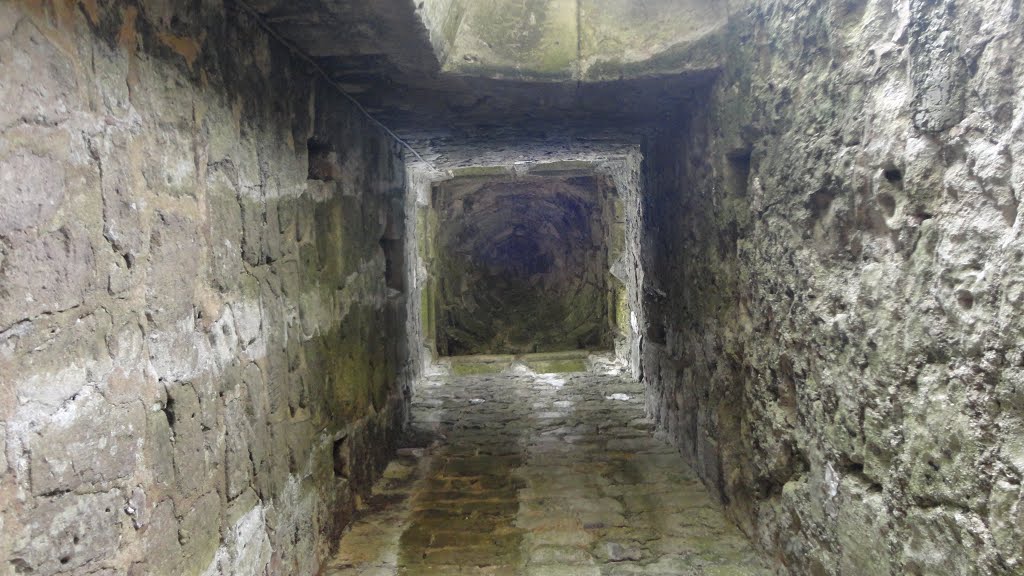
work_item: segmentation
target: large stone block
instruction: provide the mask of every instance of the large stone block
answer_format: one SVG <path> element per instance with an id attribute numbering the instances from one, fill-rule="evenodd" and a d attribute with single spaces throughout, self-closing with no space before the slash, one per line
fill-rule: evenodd
<path id="1" fill-rule="evenodd" d="M 231 546 L 230 562 L 229 566 L 222 566 L 223 572 L 231 574 L 263 574 L 267 572 L 271 559 L 272 552 L 271 543 L 267 535 L 267 523 L 262 505 L 257 505 L 242 516 L 231 526 L 228 533 Z"/>
<path id="2" fill-rule="evenodd" d="M 142 192 L 142 176 L 137 165 L 138 161 L 136 149 L 142 146 L 142 142 L 126 131 L 111 130 L 97 147 L 103 168 L 101 182 L 103 205 L 103 235 L 111 245 L 125 260 L 128 267 L 134 267 L 149 252 L 151 222 L 147 221 L 147 201 Z"/>
<path id="3" fill-rule="evenodd" d="M 140 438 L 146 428 L 143 408 L 138 404 L 112 406 L 101 396 L 94 392 L 82 395 L 57 413 L 53 420 L 31 435 L 28 444 L 31 451 L 30 463 L 32 494 L 39 495 L 76 490 L 83 488 L 105 488 L 115 481 L 129 476 L 135 469 L 141 444 Z"/>
<path id="4" fill-rule="evenodd" d="M 181 545 L 181 555 L 180 574 L 202 574 L 213 562 L 220 544 L 220 530 L 222 523 L 223 509 L 220 496 L 214 491 L 199 498 L 181 517 L 178 534 L 178 538 Z"/>
<path id="5" fill-rule="evenodd" d="M 1011 569 L 1020 570 L 1024 565 L 1024 559 L 1020 558 L 1021 550 L 1021 544 L 1024 540 L 1024 496 L 1019 483 L 1005 480 L 1000 480 L 995 483 L 990 494 L 989 503 L 990 507 L 988 523 L 995 546 Z"/>
<path id="6" fill-rule="evenodd" d="M 150 133 L 141 137 L 139 143 L 156 152 L 143 159 L 141 170 L 147 187 L 154 192 L 177 197 L 185 196 L 192 197 L 196 196 L 198 185 L 197 178 L 194 140 L 191 130 L 178 129 L 168 126 L 162 130 Z"/>
<path id="7" fill-rule="evenodd" d="M 202 247 L 196 223 L 188 217 L 164 211 L 157 211 L 152 218 L 151 252 L 146 281 L 146 316 L 149 321 L 148 336 L 150 359 L 159 377 L 169 381 L 186 379 L 192 376 L 198 361 L 197 350 L 194 345 L 195 325 L 194 301 L 196 285 L 200 277 L 196 275 L 195 259 Z M 194 271 L 188 275 L 182 272 L 188 270 Z"/>
<path id="8" fill-rule="evenodd" d="M 65 167 L 60 161 L 25 150 L 20 150 L 0 158 L 0 220 L 0 238 L 23 230 L 44 226 L 56 213 L 63 202 L 65 191 Z"/>
<path id="9" fill-rule="evenodd" d="M 245 262 L 252 266 L 258 266 L 263 262 L 264 234 L 274 232 L 265 230 L 267 214 L 265 200 L 257 196 L 247 194 L 239 195 L 239 201 L 241 208 L 242 236 L 241 253 Z"/>
<path id="10" fill-rule="evenodd" d="M 154 506 L 151 516 L 151 520 L 145 531 L 145 564 L 138 573 L 156 576 L 177 576 L 183 574 L 180 566 L 183 559 L 181 553 L 181 546 L 179 542 L 179 532 L 180 522 L 174 513 L 174 506 L 172 500 L 166 500 Z"/>
<path id="11" fill-rule="evenodd" d="M 210 228 L 209 239 L 210 258 L 209 256 L 210 279 L 220 291 L 229 291 L 237 288 L 244 269 L 241 257 L 242 251 L 242 215 L 236 191 L 225 175 L 218 171 L 211 174 L 207 192 L 207 209 Z"/>
<path id="12" fill-rule="evenodd" d="M 907 494 L 923 505 L 939 503 L 967 507 L 975 506 L 984 496 L 983 479 L 977 472 L 983 461 L 983 450 L 979 442 L 978 426 L 971 419 L 957 390 L 963 385 L 936 379 L 923 378 L 920 384 L 923 392 L 919 401 L 904 409 L 917 415 L 915 419 L 905 418 L 903 434 L 906 440 L 905 457 L 909 471 Z"/>
<path id="13" fill-rule="evenodd" d="M 175 479 L 174 464 L 174 450 L 172 442 L 173 434 L 165 410 L 151 410 L 147 415 L 146 430 L 145 457 L 148 469 L 152 471 L 156 484 L 166 487 L 173 485 Z"/>
<path id="14" fill-rule="evenodd" d="M 175 481 L 174 485 L 177 493 L 186 498 L 194 498 L 212 488 L 210 448 L 204 430 L 200 399 L 192 383 L 175 383 L 168 386 L 168 398 L 166 412 L 173 439 Z"/>
<path id="15" fill-rule="evenodd" d="M 151 257 L 147 279 L 147 314 L 157 329 L 175 329 L 182 318 L 191 314 L 196 279 L 194 275 L 183 278 L 182 271 L 192 270 L 201 245 L 201 240 L 196 221 L 189 217 L 165 211 L 158 211 L 153 215 L 151 239 Z"/>
<path id="16" fill-rule="evenodd" d="M 836 522 L 837 539 L 841 548 L 840 559 L 840 570 L 842 574 L 891 574 L 895 563 L 889 548 L 890 529 L 887 520 L 891 515 L 884 501 L 884 496 L 879 492 L 871 490 L 868 486 L 852 477 L 844 477 L 842 481 L 840 492 L 841 503 L 839 507 Z"/>
<path id="17" fill-rule="evenodd" d="M 949 20 L 954 12 L 953 2 L 930 2 L 919 0 L 911 3 L 915 18 L 912 44 L 910 50 L 911 59 L 909 72 L 914 89 L 914 124 L 923 131 L 938 132 L 951 128 L 962 120 L 965 112 L 967 71 L 957 36 L 948 32 Z"/>
<path id="18" fill-rule="evenodd" d="M 86 231 L 76 224 L 70 224 L 12 248 L 4 258 L 4 265 L 0 271 L 0 327 L 7 326 L 19 320 L 32 318 L 41 314 L 63 311 L 81 304 L 90 292 L 98 286 L 98 278 L 95 266 L 94 250 Z"/>
<path id="19" fill-rule="evenodd" d="M 93 59 L 92 64 L 95 71 L 93 82 L 97 91 L 105 113 L 117 117 L 123 117 L 129 114 L 130 98 L 130 93 L 128 85 L 128 78 L 130 71 L 130 55 L 124 51 L 104 44 L 95 44 L 93 48 Z"/>
<path id="20" fill-rule="evenodd" d="M 195 86 L 179 69 L 167 65 L 162 59 L 140 54 L 133 62 L 133 73 L 128 75 L 128 86 L 132 104 L 152 133 L 159 133 L 164 128 L 190 129 L 179 131 L 174 138 L 179 147 L 170 154 L 156 149 L 149 174 L 155 178 L 150 184 L 156 189 L 165 187 L 168 183 L 161 171 L 162 167 L 174 168 L 188 153 L 191 148 L 189 133 L 194 120 Z M 172 182 L 180 175 L 169 174 Z M 188 171 L 187 167 L 181 166 L 181 171 Z M 179 160 L 169 161 L 176 156 Z"/>
<path id="21" fill-rule="evenodd" d="M 225 408 L 226 478 L 227 499 L 232 500 L 241 494 L 251 485 L 253 477 L 253 461 L 250 452 L 249 444 L 254 435 L 252 429 L 253 423 L 248 416 L 252 413 L 246 410 L 246 401 L 241 398 L 228 398 Z"/>
<path id="22" fill-rule="evenodd" d="M 971 514 L 943 507 L 926 510 L 915 509 L 908 511 L 905 522 L 909 535 L 903 540 L 902 561 L 902 571 L 907 574 L 950 574 L 963 575 L 989 572 L 978 564 L 984 549 L 984 526 L 980 519 Z"/>
<path id="23" fill-rule="evenodd" d="M 125 503 L 124 497 L 117 489 L 108 492 L 82 495 L 76 494 L 67 494 L 54 498 L 42 499 L 31 511 L 28 517 L 28 532 L 31 540 L 15 552 L 10 562 L 19 572 L 45 574 L 63 573 L 79 569 L 76 573 L 89 573 L 84 568 L 102 560 L 113 560 L 121 541 L 121 527 L 126 517 L 122 510 Z"/>
<path id="24" fill-rule="evenodd" d="M 66 119 L 75 108 L 82 105 L 76 98 L 77 79 L 75 55 L 54 44 L 30 18 L 25 18 L 12 36 L 0 45 L 0 57 L 5 63 L 0 72 L 0 102 L 5 103 L 0 109 L 0 126 L 9 126 L 20 118 L 44 124 L 57 124 Z"/>
<path id="25" fill-rule="evenodd" d="M 102 387 L 113 366 L 106 339 L 112 327 L 110 316 L 102 309 L 93 313 L 81 314 L 70 311 L 61 315 L 43 317 L 20 325 L 15 338 L 17 354 L 5 374 L 13 385 L 12 389 L 23 409 L 30 411 L 38 409 L 51 413 L 79 393 L 90 383 Z"/>

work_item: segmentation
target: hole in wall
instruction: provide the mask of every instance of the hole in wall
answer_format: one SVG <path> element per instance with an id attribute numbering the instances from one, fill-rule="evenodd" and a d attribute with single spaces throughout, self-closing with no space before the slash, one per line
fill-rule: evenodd
<path id="1" fill-rule="evenodd" d="M 746 196 L 751 172 L 751 151 L 744 149 L 726 155 L 726 166 L 725 185 L 728 193 L 739 196 Z"/>
<path id="2" fill-rule="evenodd" d="M 405 261 L 404 242 L 400 239 L 394 239 L 382 238 L 379 243 L 384 253 L 385 261 L 385 276 L 386 286 L 391 289 L 400 292 L 405 292 L 406 288 L 405 275 Z"/>
<path id="3" fill-rule="evenodd" d="M 337 155 L 330 143 L 313 137 L 307 141 L 308 163 L 308 179 L 319 181 L 334 181 L 338 178 L 340 171 Z"/>
<path id="4" fill-rule="evenodd" d="M 660 345 L 667 345 L 667 332 L 663 323 L 652 320 L 647 328 L 646 335 L 648 342 Z"/>
<path id="5" fill-rule="evenodd" d="M 173 430 L 175 426 L 176 422 L 175 404 L 174 399 L 168 396 L 165 406 L 163 410 L 167 419 L 169 427 Z"/>
<path id="6" fill-rule="evenodd" d="M 883 170 L 883 175 L 886 180 L 891 183 L 897 183 L 902 182 L 903 178 L 903 174 L 901 170 L 893 167 L 894 168 L 887 168 Z"/>
<path id="7" fill-rule="evenodd" d="M 972 292 L 965 289 L 957 290 L 957 301 L 960 307 L 966 310 L 969 310 L 973 308 L 975 302 L 975 298 Z"/>
<path id="8" fill-rule="evenodd" d="M 350 474 L 350 465 L 348 445 L 348 437 L 346 436 L 335 441 L 332 448 L 333 466 L 334 474 L 336 478 L 341 478 L 348 479 Z"/>

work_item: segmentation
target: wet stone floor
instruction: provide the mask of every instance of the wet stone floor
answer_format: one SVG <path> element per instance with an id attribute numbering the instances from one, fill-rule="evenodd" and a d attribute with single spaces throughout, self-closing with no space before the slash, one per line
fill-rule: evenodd
<path id="1" fill-rule="evenodd" d="M 374 489 L 374 503 L 343 537 L 338 555 L 326 567 L 327 576 L 430 575 L 588 576 L 609 575 L 770 575 L 740 532 L 729 521 L 676 451 L 655 435 L 652 423 L 644 417 L 642 386 L 629 380 L 608 364 L 592 363 L 590 373 L 536 374 L 520 363 L 500 374 L 432 377 L 419 384 L 412 411 L 411 445 L 422 447 L 404 448 Z"/>

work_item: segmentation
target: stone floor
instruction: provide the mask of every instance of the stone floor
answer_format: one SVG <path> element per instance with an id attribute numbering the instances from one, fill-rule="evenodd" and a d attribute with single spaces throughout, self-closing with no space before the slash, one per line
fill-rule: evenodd
<path id="1" fill-rule="evenodd" d="M 769 574 L 739 531 L 723 517 L 722 512 L 675 450 L 654 435 L 652 423 L 644 417 L 642 389 L 609 364 L 592 361 L 590 373 L 537 374 L 518 362 L 499 374 L 431 377 L 419 385 L 413 407 L 413 444 L 424 448 L 404 448 L 377 485 L 365 515 L 343 536 L 339 553 L 324 572 L 330 576 L 487 574 L 541 576 L 654 575 L 736 575 Z"/>

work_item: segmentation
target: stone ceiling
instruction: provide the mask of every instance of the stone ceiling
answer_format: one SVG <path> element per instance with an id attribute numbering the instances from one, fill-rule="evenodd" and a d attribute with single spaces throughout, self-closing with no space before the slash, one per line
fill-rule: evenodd
<path id="1" fill-rule="evenodd" d="M 427 0 L 415 4 L 410 0 L 247 0 L 275 32 L 316 61 L 342 87 L 379 119 L 405 138 L 446 136 L 459 139 L 477 135 L 540 139 L 598 133 L 614 128 L 623 139 L 666 121 L 665 115 L 684 108 L 699 96 L 721 66 L 723 29 L 728 17 L 728 2 L 705 0 Z"/>
<path id="2" fill-rule="evenodd" d="M 448 7 L 448 16 L 442 20 L 450 49 L 441 51 L 444 72 L 480 77 L 532 81 L 603 81 L 698 72 L 718 66 L 718 53 L 714 48 L 714 36 L 727 21 L 727 3 L 709 0 L 442 0 Z"/>

